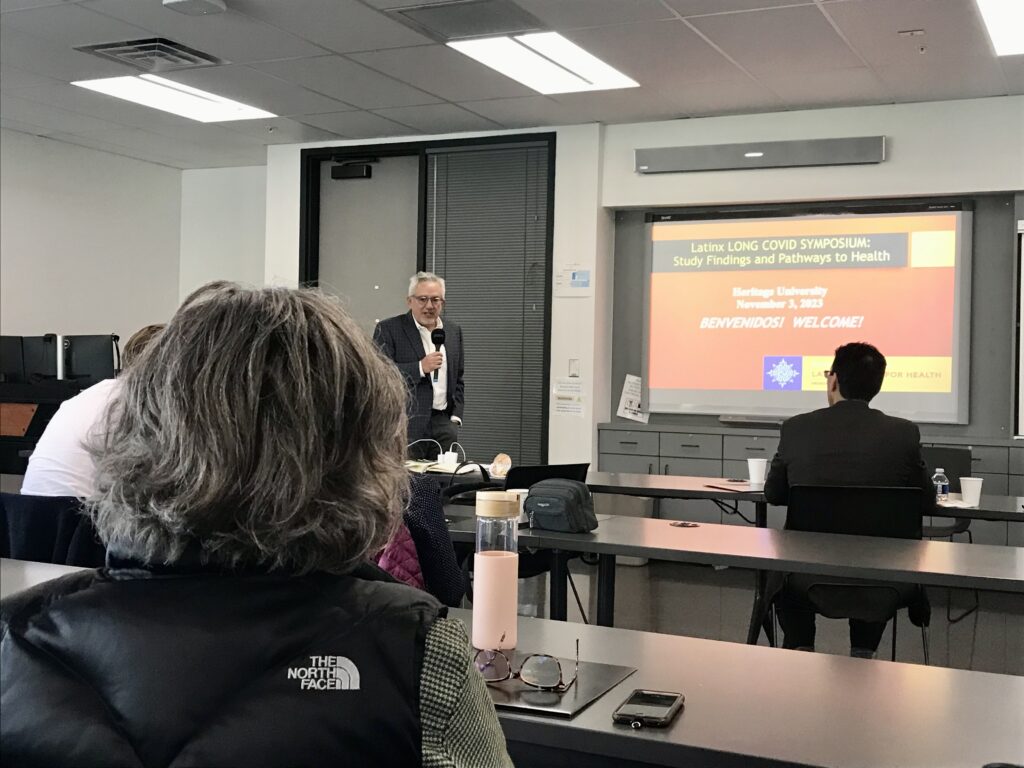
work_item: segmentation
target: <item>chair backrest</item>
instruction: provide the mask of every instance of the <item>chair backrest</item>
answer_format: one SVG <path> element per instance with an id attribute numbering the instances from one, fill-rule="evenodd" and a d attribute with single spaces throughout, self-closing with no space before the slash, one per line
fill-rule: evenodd
<path id="1" fill-rule="evenodd" d="M 0 555 L 11 558 L 86 567 L 99 567 L 104 565 L 106 552 L 88 515 L 83 514 L 81 501 L 73 497 L 49 497 L 2 493 L 0 497 Z"/>
<path id="2" fill-rule="evenodd" d="M 510 469 L 505 479 L 505 489 L 527 489 L 541 480 L 554 479 L 567 479 L 585 482 L 589 467 L 589 462 L 579 464 L 542 465 L 534 466 L 517 466 Z"/>
<path id="3" fill-rule="evenodd" d="M 972 457 L 970 448 L 924 446 L 922 450 L 922 456 L 928 468 L 929 475 L 934 474 L 936 467 L 942 467 L 950 483 L 950 492 L 960 493 L 960 477 L 972 477 Z"/>
<path id="4" fill-rule="evenodd" d="M 902 487 L 794 485 L 790 489 L 785 529 L 831 533 L 911 539 L 920 539 L 922 535 L 921 492 L 920 488 Z"/>

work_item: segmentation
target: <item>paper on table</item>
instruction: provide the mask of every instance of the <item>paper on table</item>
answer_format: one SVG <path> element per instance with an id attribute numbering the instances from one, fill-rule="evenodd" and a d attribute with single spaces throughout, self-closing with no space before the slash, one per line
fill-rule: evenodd
<path id="1" fill-rule="evenodd" d="M 641 409 L 641 378 L 634 375 L 626 374 L 617 413 L 619 417 L 635 420 L 646 424 L 649 420 L 649 414 Z"/>

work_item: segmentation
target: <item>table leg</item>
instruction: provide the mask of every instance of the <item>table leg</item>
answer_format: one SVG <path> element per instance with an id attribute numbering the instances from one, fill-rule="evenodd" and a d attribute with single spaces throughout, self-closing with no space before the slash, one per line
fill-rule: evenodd
<path id="1" fill-rule="evenodd" d="M 756 527 L 763 528 L 767 528 L 767 502 L 755 502 L 755 523 Z"/>
<path id="2" fill-rule="evenodd" d="M 597 609 L 596 623 L 601 626 L 614 626 L 616 565 L 616 555 L 600 554 L 598 562 Z"/>
<path id="3" fill-rule="evenodd" d="M 770 607 L 767 603 L 765 595 L 767 580 L 767 571 L 755 571 L 755 593 L 751 616 L 748 628 L 747 644 L 756 645 L 763 628 L 770 646 L 776 647 L 776 641 L 773 623 L 771 617 Z"/>
<path id="4" fill-rule="evenodd" d="M 549 618 L 554 620 L 567 621 L 567 592 L 568 570 L 568 553 L 558 550 L 552 550 L 552 560 L 549 578 L 550 583 L 549 590 Z"/>

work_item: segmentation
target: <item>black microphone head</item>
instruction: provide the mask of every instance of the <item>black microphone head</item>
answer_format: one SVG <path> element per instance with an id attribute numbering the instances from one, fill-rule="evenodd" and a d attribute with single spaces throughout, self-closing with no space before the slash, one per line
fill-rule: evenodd
<path id="1" fill-rule="evenodd" d="M 431 333 L 431 341 L 438 349 L 444 344 L 446 336 L 444 328 L 435 328 Z"/>

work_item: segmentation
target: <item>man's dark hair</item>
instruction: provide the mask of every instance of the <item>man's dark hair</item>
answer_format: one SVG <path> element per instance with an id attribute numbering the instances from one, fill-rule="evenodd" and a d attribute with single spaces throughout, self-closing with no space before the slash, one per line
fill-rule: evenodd
<path id="1" fill-rule="evenodd" d="M 886 359 L 876 347 L 866 343 L 856 342 L 840 346 L 836 350 L 831 369 L 838 379 L 838 386 L 840 393 L 844 399 L 862 400 L 868 403 L 880 391 L 886 370 Z"/>

